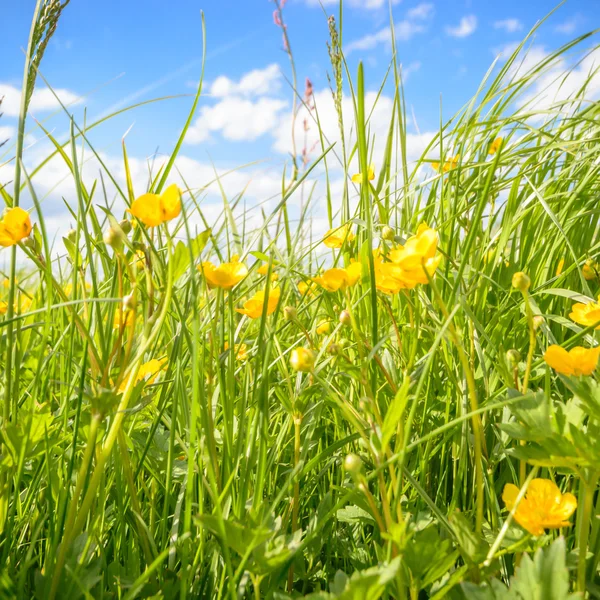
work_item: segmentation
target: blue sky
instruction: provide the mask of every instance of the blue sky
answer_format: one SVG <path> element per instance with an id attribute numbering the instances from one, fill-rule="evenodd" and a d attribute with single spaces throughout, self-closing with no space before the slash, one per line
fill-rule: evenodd
<path id="1" fill-rule="evenodd" d="M 141 0 L 71 0 L 43 61 L 42 72 L 63 99 L 76 102 L 70 108 L 82 124 L 85 107 L 88 123 L 112 109 L 157 97 L 184 95 L 122 115 L 89 135 L 95 145 L 117 169 L 122 135 L 128 131 L 127 145 L 143 180 L 146 158 L 156 152 L 167 152 L 175 142 L 190 105 L 192 89 L 199 76 L 202 45 L 200 10 L 204 11 L 207 30 L 206 87 L 197 119 L 182 151 L 188 172 L 210 173 L 212 162 L 220 170 L 261 159 L 260 167 L 245 171 L 254 183 L 253 196 L 259 200 L 276 191 L 289 146 L 291 92 L 286 80 L 290 75 L 288 58 L 282 47 L 281 31 L 273 22 L 274 3 L 264 0 L 181 0 L 175 1 Z M 419 135 L 438 128 L 441 100 L 445 119 L 453 114 L 469 99 L 496 55 L 522 39 L 532 26 L 556 6 L 555 0 L 401 0 L 391 0 L 400 59 L 406 72 L 407 105 L 417 121 L 413 129 L 416 153 L 422 145 Z M 337 3 L 329 0 L 322 9 L 317 0 L 288 0 L 283 11 L 302 88 L 305 77 L 311 78 L 318 102 L 328 101 L 327 14 L 337 14 Z M 390 62 L 388 0 L 346 0 L 344 18 L 344 41 L 349 67 L 354 74 L 359 60 L 365 63 L 367 89 L 376 91 Z M 17 92 L 21 82 L 23 57 L 34 0 L 4 2 L 2 13 L 0 95 L 6 94 L 4 117 L 0 121 L 0 137 L 15 133 Z M 567 0 L 537 33 L 533 45 L 536 58 L 600 24 L 600 2 L 593 0 Z M 41 85 L 29 111 L 64 141 L 68 122 L 55 107 L 51 96 Z M 59 218 L 62 188 L 52 189 L 49 179 L 60 176 L 59 169 L 38 182 L 48 189 L 45 200 L 49 212 Z M 29 159 L 33 165 L 49 146 L 30 120 Z M 230 192 L 245 185 L 244 176 L 235 177 Z M 0 151 L 0 164 L 9 157 L 6 147 Z M 7 166 L 0 170 L 0 179 L 7 179 Z"/>

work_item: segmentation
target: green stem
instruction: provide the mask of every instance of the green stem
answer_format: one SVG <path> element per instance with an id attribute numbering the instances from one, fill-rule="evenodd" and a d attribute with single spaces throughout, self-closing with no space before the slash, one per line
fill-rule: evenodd
<path id="1" fill-rule="evenodd" d="M 598 474 L 594 472 L 588 481 L 582 480 L 583 490 L 583 502 L 579 541 L 579 552 L 577 574 L 577 590 L 585 596 L 586 584 L 586 565 L 587 549 L 593 505 L 593 500 L 598 478 Z"/>

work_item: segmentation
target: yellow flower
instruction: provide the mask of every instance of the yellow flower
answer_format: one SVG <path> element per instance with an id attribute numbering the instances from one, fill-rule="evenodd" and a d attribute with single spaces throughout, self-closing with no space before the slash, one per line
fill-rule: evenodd
<path id="1" fill-rule="evenodd" d="M 569 316 L 573 321 L 581 325 L 587 326 L 591 326 L 599 322 L 600 322 L 600 302 L 591 302 L 586 304 L 582 303 L 573 304 L 572 311 Z M 600 324 L 595 328 L 600 330 Z"/>
<path id="2" fill-rule="evenodd" d="M 181 213 L 181 192 L 177 185 L 173 184 L 166 189 L 161 196 L 151 193 L 146 193 L 136 199 L 132 204 L 129 212 L 136 217 L 148 227 L 153 227 L 176 218 Z"/>
<path id="3" fill-rule="evenodd" d="M 347 269 L 341 268 L 334 268 L 327 270 L 320 276 L 312 278 L 312 279 L 326 290 L 330 292 L 335 292 L 339 290 L 344 290 L 348 287 L 354 285 L 360 279 L 360 263 L 352 263 Z M 358 267 L 352 266 L 354 265 L 358 265 Z"/>
<path id="4" fill-rule="evenodd" d="M 163 366 L 167 359 L 165 358 L 160 360 L 156 359 L 153 359 L 141 365 L 136 378 L 136 384 L 145 379 L 145 385 L 151 385 L 157 378 L 160 372 L 163 368 Z M 124 379 L 119 388 L 119 391 L 123 392 L 127 385 L 128 378 Z"/>
<path id="5" fill-rule="evenodd" d="M 600 346 L 590 349 L 577 346 L 569 351 L 557 345 L 550 345 L 544 355 L 544 359 L 547 364 L 559 373 L 566 375 L 590 375 L 595 371 L 600 353 Z"/>
<path id="6" fill-rule="evenodd" d="M 15 245 L 30 234 L 32 227 L 29 214 L 28 212 L 19 207 L 13 207 L 7 211 L 0 221 L 0 246 L 7 247 Z"/>
<path id="7" fill-rule="evenodd" d="M 16 314 L 21 314 L 28 311 L 33 303 L 33 299 L 20 293 L 18 303 L 15 307 Z"/>
<path id="8" fill-rule="evenodd" d="M 225 289 L 231 289 L 247 276 L 248 270 L 244 263 L 239 262 L 237 256 L 233 256 L 231 262 L 223 263 L 216 267 L 210 262 L 204 262 L 198 267 L 203 273 L 209 287 L 213 288 L 218 287 Z"/>
<path id="9" fill-rule="evenodd" d="M 503 141 L 503 137 L 498 137 L 490 144 L 488 152 L 489 155 L 493 155 L 499 150 L 501 146 Z"/>
<path id="10" fill-rule="evenodd" d="M 7 278 L 3 280 L 2 285 L 4 289 L 9 289 L 10 287 L 10 280 L 11 279 Z M 15 279 L 15 285 L 18 285 L 18 280 Z"/>
<path id="11" fill-rule="evenodd" d="M 316 328 L 316 333 L 319 335 L 323 335 L 328 334 L 331 330 L 331 322 L 329 321 L 324 320 L 319 323 Z"/>
<path id="12" fill-rule="evenodd" d="M 308 283 L 304 281 L 300 281 L 297 285 L 298 290 L 301 296 L 315 296 L 317 288 L 316 284 L 312 281 Z"/>
<path id="13" fill-rule="evenodd" d="M 341 248 L 345 241 L 352 242 L 355 237 L 351 230 L 351 226 L 347 224 L 336 228 L 328 230 L 323 239 L 323 243 L 330 248 Z"/>
<path id="14" fill-rule="evenodd" d="M 5 301 L 0 301 L 0 314 L 6 314 L 8 310 L 8 303 Z"/>
<path id="15" fill-rule="evenodd" d="M 117 329 L 121 326 L 126 327 L 130 326 L 135 320 L 135 316 L 134 311 L 127 311 L 123 312 L 118 310 L 115 313 L 113 324 L 113 329 Z"/>
<path id="16" fill-rule="evenodd" d="M 514 515 L 515 521 L 534 536 L 543 535 L 545 529 L 557 529 L 572 525 L 567 519 L 573 514 L 577 507 L 577 499 L 570 493 L 562 494 L 556 484 L 551 480 L 536 478 L 531 481 L 524 498 L 520 501 Z M 508 509 L 513 510 L 520 489 L 512 484 L 507 484 L 504 488 L 502 498 Z"/>
<path id="17" fill-rule="evenodd" d="M 437 252 L 438 238 L 437 232 L 423 222 L 418 228 L 416 235 L 411 236 L 402 247 L 401 245 L 391 250 L 388 255 L 391 263 L 377 263 L 376 268 L 376 284 L 378 288 L 387 293 L 396 293 L 401 289 L 411 289 L 420 283 L 424 284 L 428 283 L 428 276 L 432 277 L 440 263 L 441 257 Z"/>
<path id="18" fill-rule="evenodd" d="M 261 275 L 266 276 L 268 272 L 268 264 L 265 264 L 258 268 L 257 272 Z M 271 273 L 271 280 L 277 280 L 279 277 L 277 273 L 273 271 Z"/>
<path id="19" fill-rule="evenodd" d="M 67 283 L 63 288 L 63 290 L 66 296 L 70 296 L 73 290 L 73 286 L 72 283 Z M 91 292 L 92 287 L 90 283 L 86 281 L 85 284 L 85 290 L 89 292 L 90 290 Z"/>
<path id="20" fill-rule="evenodd" d="M 558 264 L 555 275 L 556 276 L 558 277 L 562 272 L 564 267 L 565 259 L 563 258 L 565 257 L 561 258 Z"/>
<path id="21" fill-rule="evenodd" d="M 247 361 L 248 357 L 248 346 L 244 343 L 234 345 L 234 350 L 236 354 L 236 359 L 241 362 Z M 225 342 L 224 346 L 225 350 L 229 350 L 229 343 Z"/>
<path id="22" fill-rule="evenodd" d="M 244 303 L 244 309 L 236 309 L 237 312 L 246 315 L 253 319 L 261 318 L 265 301 L 265 291 L 259 291 L 249 300 Z M 275 310 L 279 302 L 281 290 L 278 286 L 269 290 L 269 294 L 266 300 L 267 304 L 267 309 L 266 314 L 271 315 Z"/>
<path id="23" fill-rule="evenodd" d="M 301 347 L 293 349 L 290 358 L 290 364 L 295 371 L 308 372 L 314 368 L 315 356 L 313 352 L 306 348 Z"/>
<path id="24" fill-rule="evenodd" d="M 362 184 L 363 182 L 363 176 L 362 172 L 360 173 L 354 174 L 351 179 L 353 183 Z M 374 180 L 375 176 L 375 168 L 373 164 L 368 165 L 368 177 L 369 181 L 370 181 Z"/>
<path id="25" fill-rule="evenodd" d="M 453 157 L 448 161 L 444 162 L 441 170 L 445 173 L 455 168 L 458 164 L 460 159 L 460 155 L 458 154 Z M 440 162 L 432 162 L 431 165 L 435 171 L 440 172 Z"/>
<path id="26" fill-rule="evenodd" d="M 582 267 L 582 273 L 585 279 L 589 281 L 595 279 L 597 276 L 597 272 L 598 266 L 596 262 L 592 259 L 588 259 Z"/>

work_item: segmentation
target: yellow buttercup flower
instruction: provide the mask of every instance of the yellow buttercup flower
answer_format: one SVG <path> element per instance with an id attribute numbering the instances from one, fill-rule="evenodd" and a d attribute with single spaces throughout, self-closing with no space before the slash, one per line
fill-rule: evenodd
<path id="1" fill-rule="evenodd" d="M 0 314 L 6 314 L 8 310 L 8 302 L 4 301 L 0 301 Z"/>
<path id="2" fill-rule="evenodd" d="M 431 165 L 434 170 L 438 172 L 442 171 L 445 173 L 455 168 L 458 164 L 460 159 L 460 155 L 458 154 L 453 157 L 448 161 L 444 162 L 440 170 L 440 162 L 432 162 Z"/>
<path id="3" fill-rule="evenodd" d="M 339 290 L 344 290 L 348 287 L 354 285 L 360 279 L 360 263 L 352 263 L 348 269 L 342 268 L 334 268 L 327 270 L 320 276 L 315 277 L 312 279 L 326 290 L 330 292 L 335 292 Z M 354 267 L 353 265 L 358 265 L 358 267 Z"/>
<path id="4" fill-rule="evenodd" d="M 271 288 L 268 296 L 265 300 L 265 291 L 258 291 L 252 298 L 244 303 L 244 307 L 241 309 L 236 309 L 237 312 L 246 315 L 252 319 L 256 319 L 261 317 L 263 313 L 263 309 L 266 299 L 267 307 L 266 315 L 271 315 L 275 310 L 279 302 L 281 291 L 279 287 Z"/>
<path id="5" fill-rule="evenodd" d="M 126 327 L 130 326 L 135 320 L 135 311 L 120 311 L 116 310 L 113 322 L 113 329 L 117 329 L 121 326 Z"/>
<path id="6" fill-rule="evenodd" d="M 409 238 L 404 245 L 398 246 L 390 251 L 388 255 L 391 263 L 377 263 L 376 268 L 376 283 L 379 279 L 378 288 L 389 293 L 396 293 L 401 289 L 411 289 L 420 283 L 424 284 L 428 283 L 428 276 L 432 277 L 440 263 L 442 257 L 437 253 L 438 235 L 436 231 L 428 226 L 427 223 L 423 223 L 417 228 L 417 233 Z M 395 284 L 392 280 L 397 280 Z"/>
<path id="7" fill-rule="evenodd" d="M 543 535 L 545 529 L 557 529 L 572 525 L 568 520 L 577 508 L 577 500 L 571 493 L 562 494 L 556 484 L 551 480 L 536 478 L 531 481 L 527 489 L 525 496 L 520 502 L 514 514 L 515 521 L 534 536 Z M 512 484 L 507 484 L 504 488 L 502 498 L 509 510 L 513 510 L 520 489 Z"/>
<path id="8" fill-rule="evenodd" d="M 501 146 L 503 141 L 503 137 L 498 137 L 490 144 L 488 152 L 489 155 L 493 155 L 499 150 Z"/>
<path id="9" fill-rule="evenodd" d="M 555 274 L 557 277 L 562 273 L 564 266 L 565 262 L 565 258 L 561 258 L 558 264 Z"/>
<path id="10" fill-rule="evenodd" d="M 321 322 L 317 325 L 316 329 L 316 333 L 319 335 L 323 335 L 328 334 L 331 330 L 331 322 L 326 320 Z"/>
<path id="11" fill-rule="evenodd" d="M 31 233 L 32 226 L 28 212 L 19 207 L 13 207 L 8 210 L 0 221 L 0 246 L 7 247 L 15 245 Z"/>
<path id="12" fill-rule="evenodd" d="M 595 279 L 598 274 L 598 265 L 593 259 L 588 259 L 582 267 L 582 273 L 585 279 L 589 281 Z"/>
<path id="13" fill-rule="evenodd" d="M 136 384 L 145 379 L 145 385 L 150 385 L 155 382 L 167 359 L 165 358 L 160 360 L 156 359 L 153 359 L 141 365 L 136 378 Z M 127 385 L 127 379 L 126 377 L 119 387 L 119 391 L 124 391 Z"/>
<path id="14" fill-rule="evenodd" d="M 353 183 L 362 184 L 363 182 L 363 176 L 362 172 L 360 173 L 354 174 L 351 179 Z M 368 180 L 370 181 L 374 180 L 375 176 L 375 169 L 373 164 L 368 165 Z"/>
<path id="15" fill-rule="evenodd" d="M 347 224 L 336 228 L 328 230 L 323 239 L 323 243 L 330 248 L 341 248 L 345 241 L 352 242 L 355 237 L 351 230 L 351 226 Z"/>
<path id="16" fill-rule="evenodd" d="M 577 303 L 572 306 L 572 312 L 568 315 L 573 321 L 581 325 L 590 326 L 600 322 L 600 302 L 592 302 L 588 303 Z M 600 330 L 600 324 L 595 328 Z"/>
<path id="17" fill-rule="evenodd" d="M 244 343 L 239 344 L 234 344 L 234 348 L 236 360 L 243 362 L 248 359 L 248 346 Z M 225 341 L 224 345 L 224 349 L 227 350 L 229 349 L 229 343 Z"/>
<path id="18" fill-rule="evenodd" d="M 314 368 L 315 356 L 313 352 L 306 348 L 301 347 L 293 349 L 290 358 L 290 364 L 295 371 L 308 372 Z"/>
<path id="19" fill-rule="evenodd" d="M 181 211 L 181 192 L 177 185 L 174 184 L 170 186 L 160 195 L 149 193 L 144 194 L 136 199 L 132 204 L 129 212 L 140 220 L 145 225 L 149 227 L 154 227 L 171 220 L 177 217 Z"/>
<path id="20" fill-rule="evenodd" d="M 233 256 L 231 262 L 222 263 L 217 268 L 212 262 L 204 262 L 198 268 L 203 273 L 209 287 L 213 288 L 218 287 L 225 289 L 231 289 L 247 276 L 248 270 L 244 263 L 239 262 L 237 256 Z"/>
<path id="21" fill-rule="evenodd" d="M 544 355 L 544 359 L 547 364 L 559 373 L 566 375 L 590 375 L 595 371 L 600 353 L 600 346 L 590 349 L 583 348 L 578 346 L 573 348 L 569 351 L 557 345 L 549 346 Z"/>
<path id="22" fill-rule="evenodd" d="M 265 264 L 258 268 L 257 273 L 261 275 L 266 276 L 268 272 L 268 264 Z M 271 275 L 271 280 L 276 280 L 280 277 L 277 273 L 272 270 Z"/>
<path id="23" fill-rule="evenodd" d="M 308 283 L 304 281 L 300 281 L 297 285 L 298 291 L 301 296 L 315 296 L 317 289 L 316 284 L 312 281 Z"/>

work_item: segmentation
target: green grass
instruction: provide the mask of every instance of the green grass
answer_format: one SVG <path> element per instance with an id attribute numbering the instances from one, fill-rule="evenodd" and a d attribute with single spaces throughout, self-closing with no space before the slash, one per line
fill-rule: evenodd
<path id="1" fill-rule="evenodd" d="M 399 69 L 394 62 L 386 85 L 396 94 L 384 159 L 370 185 L 346 184 L 339 215 L 329 188 L 327 212 L 333 227 L 350 221 L 357 238 L 330 252 L 310 235 L 311 179 L 320 171 L 328 183 L 338 160 L 346 173 L 354 159 L 366 175 L 375 144 L 364 99 L 363 69 L 349 74 L 333 33 L 333 84 L 340 95 L 343 78 L 353 101 L 355 128 L 334 145 L 322 135 L 318 157 L 304 170 L 296 163 L 282 176 L 282 194 L 260 228 L 252 228 L 241 196 L 223 199 L 223 216 L 211 231 L 202 210 L 203 192 L 191 189 L 178 176 L 176 157 L 202 94 L 201 83 L 179 140 L 165 166 L 153 172 L 149 191 L 159 193 L 176 180 L 183 189 L 183 214 L 168 225 L 150 229 L 139 223 L 113 248 L 103 240 L 129 214 L 112 212 L 114 199 L 105 195 L 108 181 L 126 205 L 148 190 L 133 189 L 124 145 L 125 184 L 106 168 L 100 181 L 83 180 L 81 153 L 96 155 L 86 133 L 97 124 L 72 124 L 70 139 L 62 145 L 46 132 L 71 174 L 78 195 L 67 204 L 75 223 L 57 257 L 46 232 L 34 170 L 24 168 L 25 115 L 47 34 L 39 0 L 26 59 L 21 120 L 17 139 L 2 148 L 6 160 L 15 155 L 13 185 L 0 188 L 6 205 L 32 207 L 33 235 L 20 244 L 27 260 L 18 263 L 16 247 L 1 250 L 10 265 L 3 297 L 7 309 L 1 321 L 2 413 L 0 472 L 0 596 L 8 598 L 283 598 L 311 594 L 316 598 L 566 598 L 576 590 L 600 598 L 600 391 L 595 377 L 561 377 L 541 359 L 548 344 L 591 347 L 598 342 L 593 326 L 583 328 L 568 318 L 573 301 L 598 296 L 599 277 L 584 278 L 582 267 L 599 256 L 600 106 L 586 97 L 592 71 L 571 98 L 544 109 L 523 102 L 554 58 L 588 48 L 594 39 L 584 35 L 525 73 L 514 74 L 529 40 L 501 67 L 491 68 L 475 97 L 446 125 L 416 164 L 406 159 L 407 116 Z M 391 296 L 377 291 L 374 248 L 388 249 L 413 234 L 423 220 L 438 231 L 442 262 L 430 282 Z M 550 479 L 579 499 L 572 525 L 534 537 L 518 526 L 501 501 L 506 483 L 531 483 L 534 477 Z M 317 275 L 320 266 L 348 265 L 351 258 L 363 261 L 362 279 L 346 291 L 301 296 L 296 285 Z M 197 267 L 202 261 L 225 262 L 237 253 L 251 273 L 230 292 L 209 288 Z M 274 313 L 250 320 L 234 310 L 256 292 L 278 284 L 282 295 Z M 289 363 L 293 348 L 312 347 L 316 358 L 312 372 L 295 372 Z M 155 380 L 135 382 L 141 364 L 162 359 L 164 368 Z M 515 272 L 527 272 L 532 286 L 523 294 L 510 285 Z M 429 164 L 461 155 L 455 169 L 438 175 Z M 299 216 L 288 210 L 288 199 L 303 188 L 305 202 Z M 333 324 L 328 334 L 318 335 L 315 327 L 325 319 Z M 383 226 L 391 226 L 396 241 L 380 239 Z M 490 157 L 489 144 L 500 135 L 504 144 Z M 246 344 L 247 359 L 236 359 L 235 345 Z M 122 298 L 134 295 L 133 310 L 124 313 Z M 294 307 L 298 316 L 284 319 L 284 307 Z M 348 325 L 339 321 L 342 309 L 351 313 Z M 521 358 L 511 363 L 507 351 L 517 350 Z"/>

